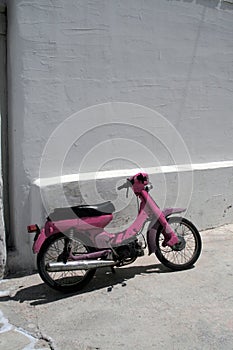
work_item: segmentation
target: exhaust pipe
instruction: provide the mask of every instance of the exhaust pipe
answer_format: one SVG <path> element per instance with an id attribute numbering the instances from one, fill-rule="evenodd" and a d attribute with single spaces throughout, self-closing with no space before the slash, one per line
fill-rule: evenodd
<path id="1" fill-rule="evenodd" d="M 69 261 L 66 263 L 60 262 L 48 263 L 46 266 L 46 270 L 49 272 L 74 271 L 72 270 L 86 270 L 94 268 L 107 267 L 113 266 L 116 265 L 116 262 L 111 260 L 80 260 L 78 261 Z"/>

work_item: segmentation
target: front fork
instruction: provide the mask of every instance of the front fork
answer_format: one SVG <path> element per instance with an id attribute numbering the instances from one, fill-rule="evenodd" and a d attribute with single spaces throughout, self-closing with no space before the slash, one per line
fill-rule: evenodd
<path id="1" fill-rule="evenodd" d="M 170 231 L 171 230 L 170 226 L 168 222 L 170 215 L 175 214 L 179 214 L 185 211 L 187 209 L 181 208 L 167 208 L 162 211 L 162 215 L 157 219 L 153 220 L 150 224 L 147 231 L 147 235 L 148 253 L 150 255 L 155 252 L 156 248 L 156 236 L 158 232 L 163 231 L 165 234 L 169 232 L 165 229 L 169 227 Z"/>

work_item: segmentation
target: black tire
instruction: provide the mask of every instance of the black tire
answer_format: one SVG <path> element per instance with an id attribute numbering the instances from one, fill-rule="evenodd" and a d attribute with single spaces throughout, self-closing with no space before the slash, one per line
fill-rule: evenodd
<path id="1" fill-rule="evenodd" d="M 64 245 L 67 238 L 63 233 L 59 233 L 53 235 L 46 240 L 43 244 L 37 256 L 37 265 L 40 276 L 45 283 L 52 288 L 59 291 L 68 293 L 78 291 L 88 284 L 93 277 L 97 269 L 84 270 L 80 270 L 57 272 L 51 272 L 47 271 L 46 266 L 48 262 L 58 262 L 58 257 L 63 251 Z M 73 254 L 79 254 L 89 252 L 89 248 L 84 245 L 81 241 L 76 241 L 72 241 L 72 250 Z"/>
<path id="2" fill-rule="evenodd" d="M 185 245 L 183 249 L 179 251 L 175 250 L 168 246 L 164 247 L 162 245 L 164 238 L 162 230 L 162 226 L 158 231 L 156 237 L 156 249 L 155 253 L 160 262 L 167 267 L 175 271 L 184 270 L 192 267 L 195 263 L 199 257 L 201 252 L 202 247 L 202 243 L 200 234 L 195 226 L 191 222 L 184 218 L 178 217 L 172 217 L 167 219 L 169 224 L 177 235 L 181 237 Z"/>

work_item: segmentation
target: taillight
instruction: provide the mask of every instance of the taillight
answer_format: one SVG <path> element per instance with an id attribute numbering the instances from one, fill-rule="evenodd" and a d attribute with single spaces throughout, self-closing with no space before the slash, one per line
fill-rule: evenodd
<path id="1" fill-rule="evenodd" d="M 38 226 L 39 225 L 34 224 L 36 225 L 30 225 L 27 227 L 28 233 L 39 232 L 40 230 Z"/>

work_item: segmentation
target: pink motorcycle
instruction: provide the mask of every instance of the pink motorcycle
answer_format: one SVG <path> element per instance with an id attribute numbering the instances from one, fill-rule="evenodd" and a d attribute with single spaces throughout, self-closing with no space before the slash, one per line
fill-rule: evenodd
<path id="1" fill-rule="evenodd" d="M 28 226 L 28 232 L 36 232 L 32 251 L 37 254 L 37 263 L 38 271 L 43 281 L 52 288 L 64 292 L 71 292 L 79 290 L 88 284 L 93 277 L 97 268 L 110 267 L 114 272 L 114 267 L 120 267 L 132 263 L 139 257 L 144 255 L 144 250 L 148 247 L 148 255 L 154 253 L 161 263 L 172 270 L 181 270 L 191 268 L 200 256 L 202 243 L 200 235 L 196 227 L 185 218 L 171 215 L 182 213 L 186 209 L 178 208 L 168 208 L 161 211 L 148 192 L 152 188 L 147 174 L 140 173 L 126 180 L 128 181 L 117 189 L 132 189 L 140 201 L 138 216 L 128 229 L 115 234 L 106 232 L 103 228 L 113 219 L 114 206 L 110 201 L 94 205 L 84 205 L 66 208 L 57 208 L 51 213 L 42 229 L 35 225 Z M 145 239 L 142 232 L 144 227 L 149 222 Z M 140 235 L 144 240 L 139 240 Z"/>

